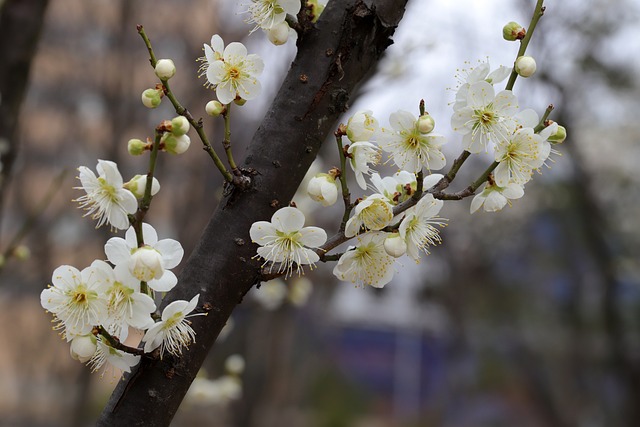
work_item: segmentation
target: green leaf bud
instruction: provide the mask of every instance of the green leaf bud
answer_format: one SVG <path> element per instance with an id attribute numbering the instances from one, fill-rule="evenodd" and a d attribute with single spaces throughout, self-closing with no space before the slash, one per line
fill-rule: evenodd
<path id="1" fill-rule="evenodd" d="M 182 154 L 189 148 L 190 144 L 190 139 L 187 134 L 183 135 L 177 136 L 172 133 L 165 133 L 161 140 L 161 146 L 163 150 L 171 154 Z"/>
<path id="2" fill-rule="evenodd" d="M 212 100 L 207 103 L 205 107 L 205 110 L 207 114 L 213 117 L 216 117 L 220 115 L 225 111 L 225 107 L 223 104 L 216 100 Z"/>
<path id="3" fill-rule="evenodd" d="M 160 89 L 149 88 L 144 91 L 141 96 L 142 103 L 148 108 L 152 109 L 157 107 L 160 105 L 163 94 L 163 91 Z"/>
<path id="4" fill-rule="evenodd" d="M 558 144 L 563 143 L 567 136 L 566 129 L 564 126 L 563 126 L 558 125 L 557 131 L 548 138 L 548 141 L 553 144 Z"/>
<path id="5" fill-rule="evenodd" d="M 520 40 L 524 38 L 526 34 L 526 30 L 519 24 L 515 22 L 511 21 L 503 27 L 503 38 L 508 41 L 513 41 Z"/>
<path id="6" fill-rule="evenodd" d="M 142 155 L 147 148 L 148 148 L 148 144 L 143 141 L 139 139 L 130 139 L 128 142 L 128 151 L 130 155 L 135 156 Z"/>
<path id="7" fill-rule="evenodd" d="M 179 136 L 186 134 L 190 130 L 190 126 L 189 122 L 186 117 L 182 116 L 177 116 L 171 120 L 171 131 L 174 135 Z"/>

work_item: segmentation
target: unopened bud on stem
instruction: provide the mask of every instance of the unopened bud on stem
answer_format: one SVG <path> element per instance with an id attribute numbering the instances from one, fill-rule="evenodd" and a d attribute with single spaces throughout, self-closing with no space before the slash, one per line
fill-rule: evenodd
<path id="1" fill-rule="evenodd" d="M 176 72 L 176 68 L 173 61 L 170 59 L 161 59 L 157 61 L 155 68 L 155 73 L 159 79 L 167 80 L 174 76 Z"/>

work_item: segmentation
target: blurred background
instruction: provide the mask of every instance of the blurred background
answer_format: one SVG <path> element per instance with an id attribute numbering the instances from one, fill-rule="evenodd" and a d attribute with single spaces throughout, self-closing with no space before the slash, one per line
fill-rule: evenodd
<path id="1" fill-rule="evenodd" d="M 537 58 L 538 72 L 529 79 L 518 79 L 514 90 L 522 105 L 542 113 L 550 102 L 556 106 L 551 118 L 566 126 L 569 136 L 551 165 L 526 186 L 526 196 L 498 213 L 469 213 L 470 199 L 446 203 L 440 215 L 450 219 L 441 244 L 417 266 L 406 258 L 396 264 L 397 276 L 382 290 L 336 282 L 328 264 L 303 277 L 268 283 L 253 291 L 237 309 L 172 424 L 259 427 L 362 427 L 465 426 L 584 427 L 640 425 L 640 126 L 640 5 L 635 0 L 550 1 L 527 52 Z M 19 36 L 6 16 L 10 3 L 19 3 L 40 30 L 23 103 L 2 94 L 0 251 L 5 255 L 0 277 L 0 426 L 92 426 L 117 380 L 97 374 L 70 358 L 68 345 L 51 330 L 51 316 L 40 307 L 39 296 L 57 265 L 68 264 L 81 268 L 104 256 L 103 247 L 111 232 L 95 227 L 71 201 L 79 196 L 75 169 L 82 164 L 95 170 L 97 159 L 116 160 L 125 179 L 145 171 L 146 161 L 127 155 L 127 139 L 150 137 L 157 122 L 175 116 L 168 103 L 149 111 L 140 104 L 140 93 L 157 82 L 134 26 L 143 23 L 159 58 L 172 58 L 179 69 L 171 88 L 195 116 L 204 116 L 204 105 L 214 96 L 196 77 L 202 46 L 217 32 L 226 42 L 241 41 L 265 59 L 264 95 L 238 109 L 231 131 L 238 160 L 277 90 L 295 52 L 295 43 L 273 47 L 259 30 L 251 35 L 241 8 L 231 1 L 193 0 L 82 0 L 18 1 L 0 0 L 0 68 L 6 72 Z M 449 163 L 461 152 L 460 138 L 449 127 L 456 86 L 456 70 L 488 59 L 493 67 L 513 64 L 519 44 L 502 40 L 502 25 L 515 20 L 527 28 L 535 0 L 441 1 L 412 0 L 382 63 L 352 101 L 350 113 L 368 108 L 385 127 L 390 113 L 402 109 L 416 113 L 421 98 L 436 121 L 436 130 L 450 139 L 445 150 Z M 193 137 L 191 150 L 179 157 L 160 160 L 158 176 L 162 186 L 148 217 L 161 235 L 178 239 L 189 254 L 221 195 L 219 175 Z M 302 192 L 293 199 L 307 215 L 307 223 L 336 232 L 342 207 L 318 209 Z M 465 164 L 452 188 L 463 189 L 484 170 L 491 157 L 480 155 Z M 336 148 L 329 139 L 312 171 L 325 171 L 338 164 Z M 205 126 L 213 141 L 222 140 L 221 121 L 207 118 Z M 15 252 L 13 242 L 26 220 L 28 233 Z"/>

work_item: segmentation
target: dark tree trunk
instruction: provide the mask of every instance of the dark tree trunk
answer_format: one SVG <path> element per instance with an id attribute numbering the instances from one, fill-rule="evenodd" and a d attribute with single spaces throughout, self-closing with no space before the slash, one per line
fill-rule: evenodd
<path id="1" fill-rule="evenodd" d="M 0 158 L 0 212 L 3 205 L 5 189 L 18 149 L 17 127 L 19 114 L 29 80 L 29 75 L 31 64 L 40 36 L 48 0 L 6 0 L 0 7 Z"/>
<path id="2" fill-rule="evenodd" d="M 308 31 L 298 39 L 298 53 L 277 96 L 253 138 L 244 161 L 244 168 L 253 170 L 251 189 L 247 191 L 233 190 L 218 206 L 194 251 L 189 258 L 179 278 L 179 285 L 165 299 L 163 306 L 176 299 L 191 299 L 195 294 L 200 293 L 199 307 L 209 307 L 208 317 L 194 317 L 193 326 L 197 341 L 179 359 L 168 357 L 155 362 L 147 358 L 118 384 L 98 422 L 99 426 L 165 426 L 169 425 L 192 381 L 222 328 L 233 310 L 260 277 L 260 262 L 252 259 L 257 247 L 250 241 L 249 228 L 257 220 L 268 220 L 279 207 L 287 206 L 327 135 L 334 130 L 336 121 L 347 108 L 347 103 L 358 85 L 375 66 L 386 47 L 391 43 L 390 37 L 402 17 L 407 0 L 334 0 L 329 3 L 316 27 Z"/>

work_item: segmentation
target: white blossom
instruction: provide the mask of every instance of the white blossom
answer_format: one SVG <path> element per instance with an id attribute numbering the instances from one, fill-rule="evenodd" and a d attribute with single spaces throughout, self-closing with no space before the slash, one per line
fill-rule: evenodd
<path id="1" fill-rule="evenodd" d="M 87 193 L 75 200 L 87 212 L 85 216 L 89 215 L 98 222 L 96 228 L 108 222 L 114 229 L 126 229 L 129 225 L 128 214 L 134 214 L 138 207 L 138 203 L 133 193 L 123 187 L 123 180 L 115 162 L 103 160 L 99 160 L 96 169 L 99 174 L 98 178 L 89 168 L 82 166 L 78 168 L 81 187 L 75 188 L 83 190 Z"/>
<path id="2" fill-rule="evenodd" d="M 156 323 L 148 329 L 143 339 L 145 341 L 144 352 L 150 352 L 160 346 L 160 357 L 162 358 L 165 351 L 175 356 L 179 356 L 182 352 L 182 348 L 186 347 L 195 341 L 195 333 L 190 325 L 192 323 L 186 318 L 198 315 L 203 315 L 207 313 L 190 314 L 197 306 L 199 298 L 199 293 L 189 301 L 181 300 L 174 301 L 167 305 L 163 311 L 160 321 Z"/>
<path id="3" fill-rule="evenodd" d="M 364 225 L 369 230 L 380 230 L 390 224 L 393 218 L 393 206 L 383 194 L 373 194 L 357 204 L 354 210 L 354 214 L 347 222 L 345 228 L 345 237 L 352 237 L 359 233 L 360 228 Z"/>
<path id="4" fill-rule="evenodd" d="M 441 243 L 441 239 L 438 229 L 434 226 L 445 226 L 444 219 L 437 216 L 443 205 L 443 201 L 435 199 L 431 194 L 425 194 L 418 202 L 414 208 L 406 216 L 400 225 L 399 230 L 400 235 L 404 240 L 407 246 L 407 253 L 414 261 L 419 262 L 420 254 L 420 250 L 424 251 L 428 254 L 427 247 Z"/>
<path id="5" fill-rule="evenodd" d="M 480 81 L 470 85 L 467 97 L 467 106 L 455 111 L 452 117 L 451 124 L 454 131 L 463 134 L 462 142 L 465 149 L 473 154 L 488 150 L 490 140 L 497 143 L 508 138 L 515 131 L 515 121 L 514 116 L 518 109 L 518 100 L 510 90 L 504 90 L 496 95 L 492 85 L 484 81 Z"/>
<path id="6" fill-rule="evenodd" d="M 108 276 L 112 268 L 103 261 L 96 260 L 88 267 L 80 271 L 76 268 L 68 265 L 63 265 L 55 269 L 52 276 L 52 285 L 42 291 L 40 299 L 42 307 L 55 315 L 56 329 L 63 329 L 63 335 L 70 341 L 75 335 L 85 335 L 91 332 L 93 327 L 101 324 L 105 321 L 108 312 L 105 291 L 108 285 Z"/>
<path id="7" fill-rule="evenodd" d="M 371 142 L 363 141 L 357 141 L 347 147 L 347 152 L 349 156 L 349 164 L 354 172 L 358 184 L 363 190 L 367 188 L 367 185 L 363 175 L 365 174 L 370 175 L 372 171 L 368 164 L 377 165 L 381 160 L 380 148 Z"/>
<path id="8" fill-rule="evenodd" d="M 113 367 L 125 372 L 130 372 L 132 367 L 138 364 L 140 359 L 140 355 L 134 355 L 114 348 L 109 345 L 103 337 L 99 335 L 97 338 L 97 346 L 96 351 L 88 363 L 92 370 L 92 372 L 95 372 L 102 368 L 106 362 Z M 106 369 L 102 374 L 106 373 Z"/>
<path id="9" fill-rule="evenodd" d="M 481 207 L 488 212 L 495 212 L 501 210 L 507 203 L 511 204 L 511 200 L 518 199 L 524 195 L 524 190 L 522 186 L 514 182 L 510 182 L 504 187 L 500 187 L 493 183 L 487 183 L 487 184 L 481 193 L 477 194 L 473 199 L 470 207 L 470 211 L 472 214 Z"/>
<path id="10" fill-rule="evenodd" d="M 490 65 L 488 61 L 485 62 L 481 62 L 478 66 L 468 69 L 464 68 L 459 70 L 455 77 L 459 80 L 459 85 L 456 94 L 455 102 L 453 108 L 456 111 L 467 106 L 467 100 L 469 88 L 472 84 L 482 81 L 484 81 L 492 85 L 494 85 L 504 80 L 511 74 L 511 67 L 501 66 L 490 73 Z"/>
<path id="11" fill-rule="evenodd" d="M 127 268 L 122 271 L 134 277 L 139 281 L 147 282 L 148 286 L 152 289 L 159 292 L 166 292 L 172 289 L 177 283 L 177 277 L 169 269 L 176 267 L 180 262 L 184 254 L 183 248 L 177 240 L 169 239 L 158 240 L 157 232 L 150 224 L 142 223 L 142 230 L 144 245 L 140 248 L 138 244 L 134 228 L 130 227 L 125 234 L 125 238 L 114 237 L 108 240 L 105 246 L 105 252 L 109 261 L 117 267 L 122 264 Z"/>
<path id="12" fill-rule="evenodd" d="M 279 24 L 285 22 L 286 14 L 297 15 L 301 7 L 301 2 L 297 0 L 252 0 L 248 7 L 248 11 L 251 16 L 246 22 L 250 24 L 255 24 L 254 29 L 250 32 L 253 32 L 259 28 L 266 30 L 271 29 Z"/>
<path id="13" fill-rule="evenodd" d="M 221 57 L 218 50 L 221 46 L 222 39 L 215 38 L 215 48 L 213 38 L 211 50 L 205 44 L 205 60 L 200 69 L 200 75 L 206 75 L 209 85 L 215 87 L 217 97 L 222 104 L 228 104 L 238 97 L 245 100 L 251 100 L 258 96 L 261 91 L 261 85 L 257 78 L 262 73 L 264 66 L 262 59 L 257 54 L 248 54 L 246 48 L 242 43 L 234 42 L 225 47 Z"/>
<path id="14" fill-rule="evenodd" d="M 373 115 L 372 111 L 368 110 L 364 111 L 359 111 L 349 118 L 346 127 L 346 135 L 351 142 L 368 141 L 374 136 L 378 129 L 378 122 Z"/>
<path id="15" fill-rule="evenodd" d="M 307 188 L 307 194 L 315 201 L 319 202 L 324 206 L 331 206 L 337 201 L 338 193 L 338 189 L 336 181 L 332 175 L 324 173 L 321 173 L 314 176 L 309 182 Z"/>
<path id="16" fill-rule="evenodd" d="M 284 207 L 275 212 L 270 222 L 260 221 L 253 223 L 250 229 L 251 240 L 261 246 L 257 250 L 257 254 L 265 260 L 265 264 L 271 262 L 270 272 L 276 263 L 280 263 L 276 272 L 280 273 L 284 272 L 287 277 L 292 274 L 294 263 L 297 271 L 301 275 L 303 265 L 314 265 L 319 260 L 319 256 L 311 248 L 316 248 L 324 244 L 327 238 L 326 232 L 318 227 L 303 227 L 305 220 L 304 214 L 298 209 L 291 207 Z"/>
<path id="17" fill-rule="evenodd" d="M 419 172 L 425 167 L 430 170 L 437 170 L 443 168 L 446 164 L 446 160 L 440 148 L 446 141 L 444 136 L 432 134 L 424 134 L 420 132 L 416 118 L 409 112 L 401 110 L 391 114 L 389 121 L 392 129 L 382 128 L 378 138 L 378 143 L 383 150 L 390 153 L 394 162 L 399 168 L 412 172 Z"/>
<path id="18" fill-rule="evenodd" d="M 340 258 L 332 273 L 339 279 L 345 281 L 349 281 L 361 286 L 368 285 L 379 288 L 383 287 L 392 280 L 394 273 L 394 258 L 387 254 L 384 248 L 384 242 L 386 238 L 386 233 L 380 232 L 371 232 L 358 237 L 358 244 L 345 252 Z"/>
<path id="19" fill-rule="evenodd" d="M 506 187 L 509 182 L 514 182 L 521 185 L 526 183 L 531 179 L 532 171 L 542 165 L 548 153 L 543 151 L 543 141 L 541 136 L 534 133 L 533 128 L 520 128 L 515 133 L 499 143 L 495 147 L 495 161 L 500 162 L 494 171 L 494 176 L 496 184 L 500 187 Z M 551 147 L 547 142 L 547 147 Z"/>

